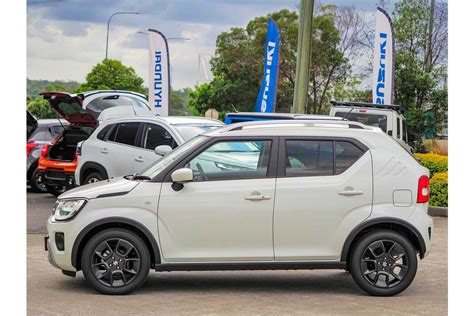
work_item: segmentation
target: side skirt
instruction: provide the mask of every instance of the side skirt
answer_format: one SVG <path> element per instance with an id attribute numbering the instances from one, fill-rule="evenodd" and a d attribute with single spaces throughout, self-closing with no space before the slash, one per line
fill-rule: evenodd
<path id="1" fill-rule="evenodd" d="M 327 262 L 322 261 L 316 262 L 311 262 L 308 261 L 304 262 L 248 262 L 242 263 L 238 262 L 224 263 L 187 263 L 165 264 L 158 264 L 155 268 L 156 271 L 197 271 L 230 270 L 300 270 L 323 269 L 346 269 L 347 265 L 346 262 L 339 261 Z"/>

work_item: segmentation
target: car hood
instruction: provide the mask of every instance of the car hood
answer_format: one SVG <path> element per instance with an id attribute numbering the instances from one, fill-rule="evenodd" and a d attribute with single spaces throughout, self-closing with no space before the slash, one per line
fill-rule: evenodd
<path id="1" fill-rule="evenodd" d="M 122 195 L 127 193 L 134 189 L 139 183 L 139 181 L 128 180 L 124 178 L 116 178 L 102 181 L 95 183 L 84 185 L 67 191 L 59 196 L 58 199 L 81 198 L 93 199 L 103 197 L 118 195 Z"/>

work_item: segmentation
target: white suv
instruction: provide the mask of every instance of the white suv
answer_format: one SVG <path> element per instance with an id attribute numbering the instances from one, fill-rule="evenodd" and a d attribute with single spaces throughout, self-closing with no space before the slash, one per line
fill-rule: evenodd
<path id="1" fill-rule="evenodd" d="M 89 184 L 111 178 L 135 173 L 140 171 L 152 163 L 160 159 L 166 153 L 201 133 L 224 126 L 221 121 L 202 117 L 169 117 L 143 116 L 114 119 L 103 122 L 88 139 L 78 144 L 77 149 L 78 165 L 75 172 L 75 180 L 77 185 Z"/>
<path id="2" fill-rule="evenodd" d="M 157 271 L 289 269 L 347 269 L 361 288 L 373 295 L 387 296 L 396 294 L 407 288 L 414 278 L 417 270 L 417 254 L 422 260 L 430 251 L 433 225 L 432 218 L 427 214 L 429 193 L 428 170 L 422 166 L 394 140 L 379 129 L 348 121 L 293 121 L 244 122 L 235 124 L 193 138 L 139 174 L 87 185 L 69 191 L 60 196 L 48 221 L 48 234 L 45 238 L 51 264 L 73 277 L 80 269 L 90 284 L 102 294 L 124 294 L 138 288 L 145 280 L 151 268 Z"/>

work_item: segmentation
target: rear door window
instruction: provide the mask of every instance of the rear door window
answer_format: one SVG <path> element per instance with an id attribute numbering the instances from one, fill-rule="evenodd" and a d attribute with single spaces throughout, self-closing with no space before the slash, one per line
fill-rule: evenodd
<path id="1" fill-rule="evenodd" d="M 134 146 L 136 137 L 140 124 L 139 122 L 132 122 L 128 123 L 121 123 L 117 124 L 116 128 L 114 141 L 118 143 Z"/>
<path id="2" fill-rule="evenodd" d="M 335 174 L 337 175 L 342 173 L 354 164 L 364 153 L 361 149 L 350 142 L 344 141 L 335 141 L 335 163 L 336 161 Z"/>
<path id="3" fill-rule="evenodd" d="M 322 176 L 333 175 L 334 164 L 333 151 L 333 140 L 286 140 L 286 162 L 285 175 L 289 177 L 316 176 Z"/>

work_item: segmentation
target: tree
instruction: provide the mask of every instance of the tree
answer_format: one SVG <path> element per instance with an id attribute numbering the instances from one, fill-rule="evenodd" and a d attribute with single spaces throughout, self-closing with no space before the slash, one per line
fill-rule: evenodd
<path id="1" fill-rule="evenodd" d="M 284 9 L 252 20 L 243 28 L 233 28 L 229 31 L 221 33 L 217 38 L 215 55 L 211 60 L 211 69 L 215 78 L 210 82 L 197 87 L 191 94 L 190 105 L 202 113 L 209 108 L 214 108 L 223 114 L 230 111 L 253 111 L 263 74 L 264 49 L 268 18 L 273 19 L 279 27 L 280 33 L 280 47 L 278 88 L 276 104 L 276 112 L 289 112 L 293 101 L 293 93 L 295 81 L 297 41 L 298 33 L 298 16 L 296 12 Z M 332 6 L 323 6 L 313 18 L 312 55 L 308 104 L 305 112 L 312 113 L 319 113 L 328 103 L 330 93 L 337 82 L 344 80 L 349 70 L 348 60 L 341 51 L 339 33 L 335 25 L 335 14 Z"/>
<path id="2" fill-rule="evenodd" d="M 27 108 L 33 115 L 39 119 L 57 118 L 59 117 L 57 113 L 53 110 L 49 104 L 49 102 L 42 97 L 38 97 L 29 101 L 27 105 Z"/>
<path id="3" fill-rule="evenodd" d="M 444 86 L 446 84 L 447 72 L 447 4 L 441 1 L 415 0 L 401 0 L 395 4 L 394 13 L 393 11 L 396 44 L 395 53 L 395 103 L 402 105 L 407 109 L 406 115 L 408 127 L 410 131 L 422 136 L 427 128 L 439 129 L 444 122 L 439 121 L 447 119 L 447 91 Z M 428 110 L 435 113 L 437 118 L 433 120 L 427 120 L 425 114 Z"/>
<path id="4" fill-rule="evenodd" d="M 131 67 L 124 66 L 119 60 L 105 59 L 101 63 L 97 64 L 86 77 L 86 83 L 82 84 L 78 89 L 77 92 L 81 92 L 93 90 L 125 90 L 134 91 L 140 93 L 145 93 L 146 91 L 145 87 L 143 87 L 143 79 L 136 75 L 135 70 Z"/>

